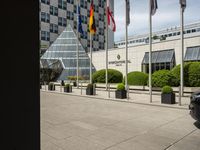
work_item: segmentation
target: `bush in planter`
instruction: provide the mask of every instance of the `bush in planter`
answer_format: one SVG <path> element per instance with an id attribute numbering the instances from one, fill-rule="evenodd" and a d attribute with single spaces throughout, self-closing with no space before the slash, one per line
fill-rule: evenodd
<path id="1" fill-rule="evenodd" d="M 135 71 L 133 72 L 128 73 L 127 78 L 129 86 L 130 85 L 134 85 L 143 86 L 147 85 L 148 78 L 148 74 L 142 73 L 144 72 Z M 125 79 L 124 78 L 123 83 L 125 83 Z"/>
<path id="2" fill-rule="evenodd" d="M 52 91 L 55 90 L 55 85 L 54 84 L 50 82 L 48 86 L 48 90 Z"/>
<path id="3" fill-rule="evenodd" d="M 169 86 L 165 86 L 162 88 L 161 99 L 161 103 L 170 104 L 175 104 L 175 93 L 173 93 L 173 89 Z"/>
<path id="4" fill-rule="evenodd" d="M 108 83 L 121 83 L 123 79 L 123 75 L 120 71 L 113 69 L 108 69 Z M 93 83 L 105 83 L 105 78 L 106 70 L 104 69 L 97 71 L 93 73 L 92 77 Z"/>
<path id="5" fill-rule="evenodd" d="M 152 75 L 152 86 L 155 87 L 159 87 L 161 88 L 166 85 L 175 86 L 175 83 L 174 78 L 175 78 L 173 74 L 168 70 L 161 70 L 154 72 Z"/>
<path id="6" fill-rule="evenodd" d="M 191 63 L 188 69 L 188 82 L 190 87 L 200 87 L 200 62 L 194 62 L 192 63 Z"/>
<path id="7" fill-rule="evenodd" d="M 64 92 L 68 92 L 66 93 L 72 92 L 72 86 L 70 84 L 66 84 L 64 87 Z"/>
<path id="8" fill-rule="evenodd" d="M 77 80 L 77 76 L 68 76 L 67 78 L 68 80 L 72 80 L 73 84 L 73 86 L 77 86 L 77 81 L 76 83 Z M 80 76 L 78 78 L 80 80 L 84 80 L 84 78 Z"/>
<path id="9" fill-rule="evenodd" d="M 123 83 L 121 83 L 117 85 L 117 90 L 115 92 L 115 97 L 121 99 L 127 98 L 127 90 L 126 92 L 125 87 Z"/>
<path id="10" fill-rule="evenodd" d="M 95 90 L 94 84 L 88 84 L 86 90 L 86 95 L 95 95 L 96 91 Z"/>

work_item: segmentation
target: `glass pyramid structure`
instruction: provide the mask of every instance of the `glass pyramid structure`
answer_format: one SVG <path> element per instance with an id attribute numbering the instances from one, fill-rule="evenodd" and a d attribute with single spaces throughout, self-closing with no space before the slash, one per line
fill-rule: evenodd
<path id="1" fill-rule="evenodd" d="M 69 76 L 76 76 L 77 68 L 77 52 L 76 54 L 77 48 L 77 41 L 78 39 L 70 24 L 68 24 L 68 25 L 64 30 L 46 51 L 41 58 L 40 61 L 41 68 L 61 69 L 63 70 L 57 80 L 67 80 L 68 75 Z M 85 79 L 89 79 L 90 71 L 90 59 L 88 55 L 81 44 L 79 40 L 78 42 L 79 54 L 79 76 L 81 76 L 85 78 Z M 94 73 L 95 69 L 94 66 L 92 64 L 92 70 Z"/>

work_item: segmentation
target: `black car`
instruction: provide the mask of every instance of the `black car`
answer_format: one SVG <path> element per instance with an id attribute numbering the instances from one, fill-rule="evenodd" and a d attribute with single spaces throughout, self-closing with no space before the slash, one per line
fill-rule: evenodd
<path id="1" fill-rule="evenodd" d="M 200 91 L 198 92 L 196 92 L 191 95 L 190 99 L 190 103 L 189 107 L 190 111 L 190 115 L 196 120 L 200 122 Z"/>

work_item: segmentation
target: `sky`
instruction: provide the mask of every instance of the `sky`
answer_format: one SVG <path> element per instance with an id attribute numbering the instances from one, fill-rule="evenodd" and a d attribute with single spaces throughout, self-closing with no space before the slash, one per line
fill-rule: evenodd
<path id="1" fill-rule="evenodd" d="M 180 26 L 180 9 L 179 0 L 157 0 L 158 8 L 155 15 L 152 18 L 152 28 L 153 32 L 156 31 L 163 29 L 172 28 L 170 27 Z M 149 0 L 130 0 L 130 24 L 128 27 L 128 36 L 140 35 L 141 34 L 148 33 L 149 29 Z M 116 24 L 116 31 L 114 34 L 114 38 L 115 42 L 121 40 L 125 38 L 125 0 L 114 0 L 114 16 Z M 186 8 L 184 12 L 184 23 L 187 24 L 195 22 L 200 21 L 200 0 L 187 0 L 187 4 Z"/>

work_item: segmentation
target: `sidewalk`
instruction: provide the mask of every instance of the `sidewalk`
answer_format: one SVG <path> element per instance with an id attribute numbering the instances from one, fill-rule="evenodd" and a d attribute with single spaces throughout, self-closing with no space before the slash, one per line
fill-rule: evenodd
<path id="1" fill-rule="evenodd" d="M 102 100 L 110 100 L 122 102 L 134 103 L 146 105 L 150 105 L 164 107 L 176 108 L 183 109 L 188 109 L 188 106 L 190 102 L 190 95 L 188 94 L 181 98 L 181 105 L 180 107 L 178 103 L 179 99 L 179 97 L 180 96 L 176 95 L 176 104 L 161 104 L 161 97 L 160 92 L 152 92 L 152 98 L 153 102 L 151 103 L 150 104 L 148 91 L 145 91 L 131 90 L 129 94 L 129 99 L 116 99 L 115 96 L 115 90 L 113 89 L 110 90 L 110 93 L 104 89 L 100 88 L 97 88 L 96 91 L 96 95 L 91 95 L 93 96 L 87 95 L 86 94 L 86 90 L 85 86 L 81 91 L 81 88 L 77 89 L 77 87 L 73 87 L 72 92 L 73 93 L 65 93 L 63 92 L 63 88 L 60 88 L 60 86 L 56 86 L 56 90 L 54 91 L 48 91 L 48 87 L 46 85 L 46 89 L 45 91 L 45 86 L 42 86 L 42 91 L 53 92 L 65 94 L 70 95 L 78 96 L 82 96 L 90 98 L 94 98 Z M 82 90 L 82 95 L 81 93 Z"/>

